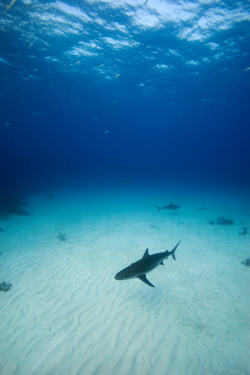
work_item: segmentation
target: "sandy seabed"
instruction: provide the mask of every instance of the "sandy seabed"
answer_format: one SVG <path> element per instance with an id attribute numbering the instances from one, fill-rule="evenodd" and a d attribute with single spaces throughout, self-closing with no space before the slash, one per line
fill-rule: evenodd
<path id="1" fill-rule="evenodd" d="M 14 216 L 0 223 L 4 231 L 0 233 L 0 281 L 12 282 L 11 291 L 0 293 L 0 375 L 170 375 L 246 375 L 250 373 L 249 355 L 250 351 L 250 296 L 249 289 L 250 269 L 242 265 L 241 261 L 250 257 L 249 234 L 241 237 L 239 233 L 243 225 L 250 227 L 250 212 L 245 199 L 231 196 L 223 199 L 180 193 L 150 194 L 111 192 L 73 193 L 69 191 L 54 193 L 54 199 L 45 195 L 32 196 L 28 199 L 30 216 Z M 137 279 L 116 282 L 113 275 L 141 257 L 147 247 L 150 254 L 172 249 L 180 239 L 180 244 L 176 252 L 176 262 L 171 257 L 147 276 L 157 288 L 151 288 Z M 153 204 L 166 205 L 170 200 L 182 207 L 176 212 L 158 211 Z M 234 226 L 209 225 L 209 220 L 215 220 L 221 216 L 234 218 Z M 66 241 L 60 241 L 57 237 L 60 231 L 66 232 Z"/>

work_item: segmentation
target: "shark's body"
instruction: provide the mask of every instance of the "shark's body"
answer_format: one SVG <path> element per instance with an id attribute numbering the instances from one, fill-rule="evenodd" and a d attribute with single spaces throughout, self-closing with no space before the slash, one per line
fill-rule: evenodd
<path id="1" fill-rule="evenodd" d="M 175 211 L 179 208 L 181 207 L 170 202 L 170 204 L 166 206 L 160 207 L 156 205 L 154 206 L 159 210 L 157 211 L 164 210 L 173 210 Z"/>
<path id="2" fill-rule="evenodd" d="M 138 278 L 149 286 L 153 287 L 155 286 L 146 279 L 146 274 L 150 272 L 158 266 L 158 265 L 163 264 L 163 260 L 167 258 L 171 255 L 175 261 L 175 252 L 180 242 L 180 240 L 171 252 L 167 251 L 150 255 L 147 248 L 142 258 L 136 262 L 125 268 L 116 274 L 115 277 L 116 280 L 125 280 L 134 278 Z"/>

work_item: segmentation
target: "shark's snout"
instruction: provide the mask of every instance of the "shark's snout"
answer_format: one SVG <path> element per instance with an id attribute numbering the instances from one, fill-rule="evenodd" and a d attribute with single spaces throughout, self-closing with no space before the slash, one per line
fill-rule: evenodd
<path id="1" fill-rule="evenodd" d="M 115 276 L 114 278 L 117 280 L 124 280 L 128 278 L 128 276 L 126 272 L 125 273 L 123 269 L 122 271 L 118 272 Z"/>
<path id="2" fill-rule="evenodd" d="M 114 278 L 117 280 L 122 280 L 123 278 L 121 274 L 121 272 L 118 272 L 115 276 Z"/>

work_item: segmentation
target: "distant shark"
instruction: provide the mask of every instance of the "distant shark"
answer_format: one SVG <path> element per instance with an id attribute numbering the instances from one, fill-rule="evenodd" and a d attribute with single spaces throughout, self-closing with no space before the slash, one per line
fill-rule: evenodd
<path id="1" fill-rule="evenodd" d="M 179 208 L 181 207 L 170 202 L 170 204 L 166 206 L 160 207 L 156 205 L 154 206 L 159 210 L 157 211 L 164 210 L 173 210 L 175 211 Z"/>
<path id="2" fill-rule="evenodd" d="M 175 252 L 178 246 L 181 241 L 179 241 L 172 251 L 165 250 L 165 252 L 157 253 L 150 256 L 147 248 L 142 258 L 136 262 L 125 268 L 116 274 L 115 277 L 116 280 L 125 280 L 135 278 L 137 278 L 153 288 L 155 286 L 146 278 L 146 274 L 150 272 L 154 269 L 159 265 L 164 265 L 163 260 L 167 258 L 171 255 L 174 260 L 176 260 L 175 256 Z"/>

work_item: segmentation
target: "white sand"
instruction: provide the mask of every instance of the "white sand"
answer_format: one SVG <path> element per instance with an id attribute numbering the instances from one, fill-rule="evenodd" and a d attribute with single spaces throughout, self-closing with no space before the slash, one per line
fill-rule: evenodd
<path id="1" fill-rule="evenodd" d="M 249 236 L 238 236 L 242 225 L 250 225 L 250 213 L 242 197 L 240 202 L 229 197 L 222 200 L 182 194 L 143 195 L 103 193 L 83 194 L 74 194 L 55 193 L 55 200 L 50 200 L 44 195 L 30 198 L 28 208 L 30 217 L 11 217 L 8 221 L 0 223 L 6 232 L 0 233 L 0 281 L 12 282 L 13 286 L 9 292 L 0 292 L 0 375 L 7 375 L 138 375 L 192 375 L 213 374 L 237 375 L 250 373 L 249 348 L 250 338 L 249 321 L 250 303 L 249 286 L 250 270 L 239 263 L 250 257 Z M 139 280 L 119 281 L 114 280 L 114 275 L 123 268 L 140 258 L 148 246 L 150 253 L 172 249 L 181 238 L 182 242 L 176 252 L 176 262 L 170 258 L 147 276 L 156 288 L 150 288 Z M 170 199 L 182 206 L 178 213 L 158 212 L 152 204 L 167 205 Z M 230 227 L 208 225 L 208 221 L 231 214 L 236 224 Z M 61 243 L 56 236 L 61 231 L 65 231 L 67 240 Z M 206 206 L 206 211 L 196 211 L 200 206 Z"/>

